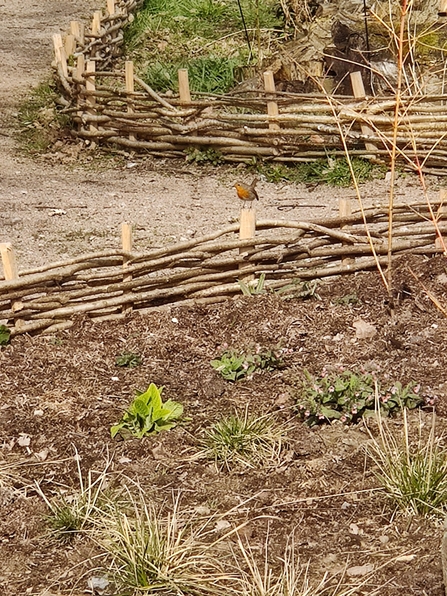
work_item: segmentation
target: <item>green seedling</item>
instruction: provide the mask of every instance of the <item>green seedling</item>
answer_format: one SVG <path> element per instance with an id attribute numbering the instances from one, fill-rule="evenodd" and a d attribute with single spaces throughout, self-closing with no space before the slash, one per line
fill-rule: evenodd
<path id="1" fill-rule="evenodd" d="M 142 364 L 142 359 L 140 355 L 133 353 L 124 353 L 119 356 L 117 356 L 115 362 L 116 366 L 123 367 L 133 368 L 138 366 Z"/>
<path id="2" fill-rule="evenodd" d="M 267 293 L 266 292 L 265 285 L 265 275 L 266 274 L 262 273 L 258 280 L 254 280 L 247 283 L 241 280 L 238 280 L 238 283 L 241 289 L 242 293 L 246 296 L 253 296 Z"/>
<path id="3" fill-rule="evenodd" d="M 11 332 L 9 328 L 4 325 L 0 325 L 0 346 L 3 346 L 8 344 L 10 340 L 10 338 Z"/>
<path id="4" fill-rule="evenodd" d="M 254 353 L 239 351 L 232 349 L 225 350 L 220 357 L 211 361 L 211 366 L 226 380 L 234 382 L 251 375 L 257 370 L 267 370 L 269 371 L 280 368 L 284 365 L 282 358 L 284 350 L 281 348 L 262 350 L 260 347 Z"/>
<path id="5" fill-rule="evenodd" d="M 155 384 L 151 383 L 145 393 L 137 392 L 137 396 L 128 409 L 123 415 L 119 423 L 111 427 L 111 435 L 113 439 L 119 433 L 125 438 L 132 436 L 138 438 L 155 434 L 164 430 L 169 430 L 176 426 L 183 413 L 183 406 L 179 403 L 172 400 L 167 400 L 164 404 L 161 399 L 162 387 L 158 388 Z"/>

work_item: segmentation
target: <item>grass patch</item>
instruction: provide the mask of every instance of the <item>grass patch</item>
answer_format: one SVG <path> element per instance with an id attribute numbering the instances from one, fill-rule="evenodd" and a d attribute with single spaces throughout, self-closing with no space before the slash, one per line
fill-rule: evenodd
<path id="1" fill-rule="evenodd" d="M 56 91 L 51 82 L 46 81 L 40 83 L 37 87 L 33 88 L 27 98 L 20 104 L 18 112 L 19 136 L 19 140 L 24 151 L 32 154 L 45 152 L 55 141 L 60 134 L 60 130 L 68 124 L 68 118 L 60 114 L 56 111 L 56 106 L 55 101 L 57 97 Z"/>
<path id="2" fill-rule="evenodd" d="M 226 0 L 146 0 L 141 10 L 125 31 L 124 35 L 126 52 L 136 61 L 137 69 L 148 84 L 158 91 L 178 90 L 177 74 L 178 68 L 188 68 L 190 87 L 194 92 L 226 93 L 236 82 L 235 72 L 242 67 L 257 61 L 258 41 L 268 38 L 270 44 L 283 30 L 283 20 L 278 15 L 279 2 L 275 0 L 266 0 L 260 3 L 249 0 L 241 0 L 243 19 L 237 2 Z"/>
<path id="3" fill-rule="evenodd" d="M 247 409 L 243 415 L 236 414 L 222 418 L 209 429 L 205 430 L 205 437 L 200 446 L 200 454 L 210 459 L 214 459 L 217 465 L 228 469 L 241 464 L 247 467 L 253 468 L 265 465 L 275 465 L 279 463 L 282 450 L 286 440 L 284 426 L 280 424 L 269 414 L 262 416 L 249 415 Z"/>
<path id="4" fill-rule="evenodd" d="M 352 185 L 353 180 L 349 166 L 346 158 L 333 158 L 329 156 L 325 159 L 319 159 L 312 162 L 301 163 L 294 166 L 289 166 L 281 164 L 276 164 L 260 163 L 257 169 L 265 177 L 267 181 L 276 183 L 282 181 L 288 181 L 297 183 L 326 184 L 333 186 L 348 187 Z M 386 168 L 373 164 L 369 161 L 361 158 L 351 158 L 354 175 L 358 183 L 363 183 L 374 179 L 383 178 L 386 172 Z"/>
<path id="5" fill-rule="evenodd" d="M 367 453 L 377 467 L 374 473 L 391 501 L 400 509 L 409 514 L 432 515 L 444 515 L 447 502 L 447 453 L 442 444 L 443 437 L 437 437 L 435 433 L 435 413 L 428 438 L 422 436 L 422 425 L 420 420 L 417 431 L 417 439 L 412 441 L 410 428 L 406 409 L 403 413 L 403 433 L 398 439 L 379 416 L 379 435 L 377 439 L 370 434 L 372 441 L 367 448 Z"/>
<path id="6" fill-rule="evenodd" d="M 145 594 L 159 593 L 180 596 L 194 594 L 218 594 L 217 584 L 224 577 L 217 557 L 212 556 L 210 552 L 212 545 L 206 543 L 207 523 L 197 526 L 194 519 L 180 514 L 179 501 L 175 501 L 173 509 L 169 514 L 165 515 L 152 504 L 148 504 L 142 492 L 138 497 L 131 497 L 132 505 L 130 512 L 120 512 L 111 520 L 102 543 L 111 560 L 109 572 L 119 592 L 127 594 Z"/>

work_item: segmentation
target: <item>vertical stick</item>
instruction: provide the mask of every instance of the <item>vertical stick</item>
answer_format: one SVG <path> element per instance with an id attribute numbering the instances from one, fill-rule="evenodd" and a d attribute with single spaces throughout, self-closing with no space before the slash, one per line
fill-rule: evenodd
<path id="1" fill-rule="evenodd" d="M 191 103 L 191 98 L 189 85 L 188 70 L 186 69 L 179 69 L 178 74 L 179 94 L 181 103 Z"/>
<path id="2" fill-rule="evenodd" d="M 438 16 L 443 17 L 447 16 L 447 0 L 439 0 L 438 9 Z"/>
<path id="3" fill-rule="evenodd" d="M 110 16 L 115 14 L 115 0 L 107 0 L 107 11 L 109 16 Z"/>
<path id="4" fill-rule="evenodd" d="M 354 97 L 360 99 L 366 97 L 366 95 L 362 78 L 361 72 L 358 71 L 350 73 L 351 83 Z M 366 124 L 361 124 L 361 129 L 363 134 L 368 135 L 373 135 L 374 131 Z M 370 151 L 377 151 L 377 146 L 372 143 L 365 142 L 365 148 Z"/>
<path id="5" fill-rule="evenodd" d="M 66 78 L 68 75 L 68 70 L 66 56 L 63 43 L 61 34 L 53 34 L 53 43 L 55 56 L 56 64 L 60 64 L 62 69 L 63 74 Z"/>
<path id="6" fill-rule="evenodd" d="M 18 271 L 16 262 L 15 253 L 11 243 L 0 243 L 0 253 L 3 266 L 5 280 L 11 280 L 19 278 Z"/>
<path id="7" fill-rule="evenodd" d="M 74 54 L 76 49 L 76 41 L 75 36 L 71 34 L 67 34 L 65 38 L 64 48 L 65 50 L 66 56 L 68 57 Z"/>
<path id="8" fill-rule="evenodd" d="M 134 94 L 134 66 L 133 61 L 125 61 L 125 80 L 126 92 L 129 94 Z M 133 105 L 132 96 L 128 95 L 127 113 L 131 114 L 134 112 Z M 129 134 L 129 139 L 133 140 L 137 139 L 133 133 Z"/>
<path id="9" fill-rule="evenodd" d="M 276 93 L 274 78 L 272 71 L 264 71 L 264 85 L 266 93 Z M 279 115 L 278 104 L 274 101 L 267 101 L 267 112 L 270 117 L 274 117 Z M 269 122 L 269 130 L 279 130 L 280 128 L 279 124 L 274 122 Z"/>
<path id="10" fill-rule="evenodd" d="M 438 224 L 440 220 L 445 218 L 447 214 L 447 189 L 440 189 L 439 197 L 440 203 L 436 216 Z M 444 251 L 446 250 L 446 243 L 443 237 L 439 235 L 440 231 L 437 226 L 437 235 L 435 241 L 435 245 L 436 249 L 440 249 Z M 446 1 L 447 6 L 447 0 Z"/>
<path id="11" fill-rule="evenodd" d="M 339 199 L 339 214 L 341 218 L 347 217 L 352 214 L 352 208 L 351 199 Z M 347 265 L 353 264 L 355 262 L 355 258 L 349 257 L 342 257 L 342 264 Z M 347 227 L 347 225 L 341 225 L 340 228 L 343 229 Z"/>
<path id="12" fill-rule="evenodd" d="M 15 254 L 14 250 L 11 243 L 0 243 L 0 254 L 3 266 L 5 280 L 9 280 L 18 279 L 19 277 Z M 11 301 L 11 308 L 14 313 L 23 309 L 23 303 L 20 301 Z M 24 323 L 23 319 L 15 319 L 14 323 L 17 328 L 23 327 Z"/>
<path id="13" fill-rule="evenodd" d="M 77 59 L 76 76 L 77 79 L 83 80 L 83 75 L 85 71 L 85 59 L 83 54 L 80 54 Z"/>
<path id="14" fill-rule="evenodd" d="M 127 222 L 122 223 L 122 247 L 124 252 L 131 253 L 132 249 L 133 240 L 132 231 L 132 224 Z M 126 274 L 125 272 L 128 267 L 130 257 L 126 256 L 123 256 L 123 281 L 127 282 L 132 280 L 132 274 Z M 122 312 L 127 312 L 127 313 L 132 311 L 132 304 L 127 304 L 122 306 Z"/>
<path id="15" fill-rule="evenodd" d="M 70 24 L 70 32 L 75 38 L 79 45 L 83 46 L 85 42 L 85 27 L 84 23 L 81 23 L 77 21 L 71 21 Z"/>
<path id="16" fill-rule="evenodd" d="M 240 214 L 240 222 L 239 239 L 249 239 L 255 237 L 256 225 L 256 211 L 253 207 L 249 209 L 242 208 Z M 250 274 L 250 275 L 243 276 L 240 278 L 244 281 L 249 281 L 254 279 L 254 275 Z M 249 248 L 245 247 L 239 249 L 239 254 L 242 255 L 247 253 L 247 250 L 249 253 Z M 239 268 L 242 273 L 245 265 L 240 263 Z"/>
<path id="17" fill-rule="evenodd" d="M 86 78 L 86 91 L 91 92 L 96 90 L 95 80 L 95 76 L 90 76 Z M 90 107 L 87 111 L 91 114 L 95 114 L 95 109 L 96 101 L 94 96 L 87 96 L 86 102 Z M 95 61 L 91 60 L 86 62 L 86 73 L 94 73 L 96 68 Z M 94 131 L 98 129 L 92 124 L 90 126 L 90 130 Z"/>
<path id="18" fill-rule="evenodd" d="M 101 11 L 95 11 L 93 15 L 92 23 L 91 28 L 92 35 L 98 36 L 100 32 L 101 26 L 101 19 L 102 15 Z"/>

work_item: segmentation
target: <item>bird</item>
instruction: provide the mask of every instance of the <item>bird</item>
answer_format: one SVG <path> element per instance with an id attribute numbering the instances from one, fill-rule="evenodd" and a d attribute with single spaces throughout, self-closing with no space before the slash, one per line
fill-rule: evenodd
<path id="1" fill-rule="evenodd" d="M 233 185 L 236 190 L 238 198 L 245 202 L 250 202 L 250 208 L 254 200 L 259 200 L 258 194 L 255 189 L 258 180 L 256 177 L 250 185 L 241 182 L 237 182 Z"/>

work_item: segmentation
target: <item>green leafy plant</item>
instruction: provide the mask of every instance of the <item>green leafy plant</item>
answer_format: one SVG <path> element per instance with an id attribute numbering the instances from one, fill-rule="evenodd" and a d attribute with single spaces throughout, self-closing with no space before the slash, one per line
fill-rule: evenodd
<path id="1" fill-rule="evenodd" d="M 198 164 L 203 163 L 209 163 L 215 166 L 220 165 L 223 161 L 222 154 L 218 151 L 211 148 L 206 149 L 192 148 L 188 148 L 185 152 L 187 156 L 185 161 L 196 163 Z"/>
<path id="2" fill-rule="evenodd" d="M 447 453 L 443 444 L 443 437 L 437 437 L 435 433 L 435 413 L 428 438 L 422 436 L 422 424 L 419 422 L 417 441 L 411 441 L 411 432 L 406 409 L 403 411 L 403 430 L 401 438 L 396 438 L 395 431 L 390 429 L 379 415 L 379 437 L 374 437 L 370 431 L 371 443 L 366 447 L 367 453 L 377 467 L 374 473 L 388 496 L 396 506 L 410 514 L 431 515 L 445 515 L 445 510 L 447 503 Z"/>
<path id="3" fill-rule="evenodd" d="M 376 394 L 383 415 L 389 416 L 404 408 L 413 409 L 423 404 L 424 400 L 419 392 L 420 387 L 413 382 L 404 386 L 399 382 L 395 382 L 391 388 L 384 390 L 380 390 L 377 381 L 371 374 L 354 372 L 347 370 L 339 373 L 335 372 L 319 377 L 312 376 L 308 371 L 304 371 L 304 378 L 297 402 L 299 415 L 310 426 L 334 420 L 339 420 L 344 423 L 356 423 L 361 417 L 375 414 Z"/>
<path id="4" fill-rule="evenodd" d="M 209 429 L 205 430 L 205 437 L 201 443 L 200 453 L 206 457 L 214 460 L 229 469 L 236 464 L 242 464 L 249 467 L 254 467 L 268 463 L 276 465 L 279 461 L 285 437 L 284 428 L 270 414 L 262 416 L 249 415 L 246 408 L 245 415 L 236 414 L 223 418 L 217 422 Z"/>
<path id="5" fill-rule="evenodd" d="M 129 353 L 126 352 L 116 357 L 115 364 L 120 367 L 124 367 L 133 368 L 141 365 L 142 361 L 142 357 L 137 354 L 129 352 Z"/>
<path id="6" fill-rule="evenodd" d="M 140 438 L 160 432 L 164 430 L 169 430 L 177 425 L 179 419 L 183 412 L 183 406 L 179 403 L 172 400 L 167 400 L 164 404 L 161 398 L 162 388 L 158 388 L 155 384 L 151 383 L 147 390 L 143 393 L 137 391 L 137 396 L 128 409 L 123 415 L 119 423 L 111 427 L 111 435 L 113 439 L 119 432 L 123 437 L 130 436 Z"/>
<path id="7" fill-rule="evenodd" d="M 9 328 L 4 325 L 0 325 L 0 346 L 3 346 L 8 344 L 10 340 L 11 332 Z"/>
<path id="8" fill-rule="evenodd" d="M 333 186 L 350 187 L 353 181 L 351 170 L 348 161 L 344 158 L 335 158 L 328 155 L 326 159 L 319 159 L 314 161 L 302 163 L 295 166 L 290 166 L 279 164 L 272 165 L 268 164 L 259 164 L 258 169 L 265 177 L 267 181 L 276 183 L 282 180 L 287 180 L 292 182 L 301 183 L 327 184 Z M 383 177 L 385 173 L 384 169 L 371 163 L 370 161 L 360 158 L 352 158 L 351 161 L 353 173 L 358 183 L 362 183 L 375 178 Z"/>
<path id="9" fill-rule="evenodd" d="M 257 370 L 267 370 L 269 371 L 280 368 L 284 365 L 282 357 L 284 349 L 280 347 L 272 349 L 263 349 L 259 347 L 253 352 L 246 352 L 233 349 L 227 349 L 217 358 L 211 361 L 211 366 L 226 380 L 234 382 L 251 375 Z"/>
<path id="10" fill-rule="evenodd" d="M 249 282 L 245 282 L 241 280 L 238 280 L 238 283 L 241 289 L 242 293 L 246 296 L 253 296 L 262 294 L 266 293 L 265 284 L 265 274 L 262 272 L 258 280 L 253 280 Z"/>
<path id="11" fill-rule="evenodd" d="M 278 288 L 275 293 L 281 296 L 284 300 L 299 299 L 305 300 L 313 298 L 319 300 L 321 299 L 317 291 L 318 285 L 318 280 L 302 281 L 298 278 L 290 283 Z"/>

